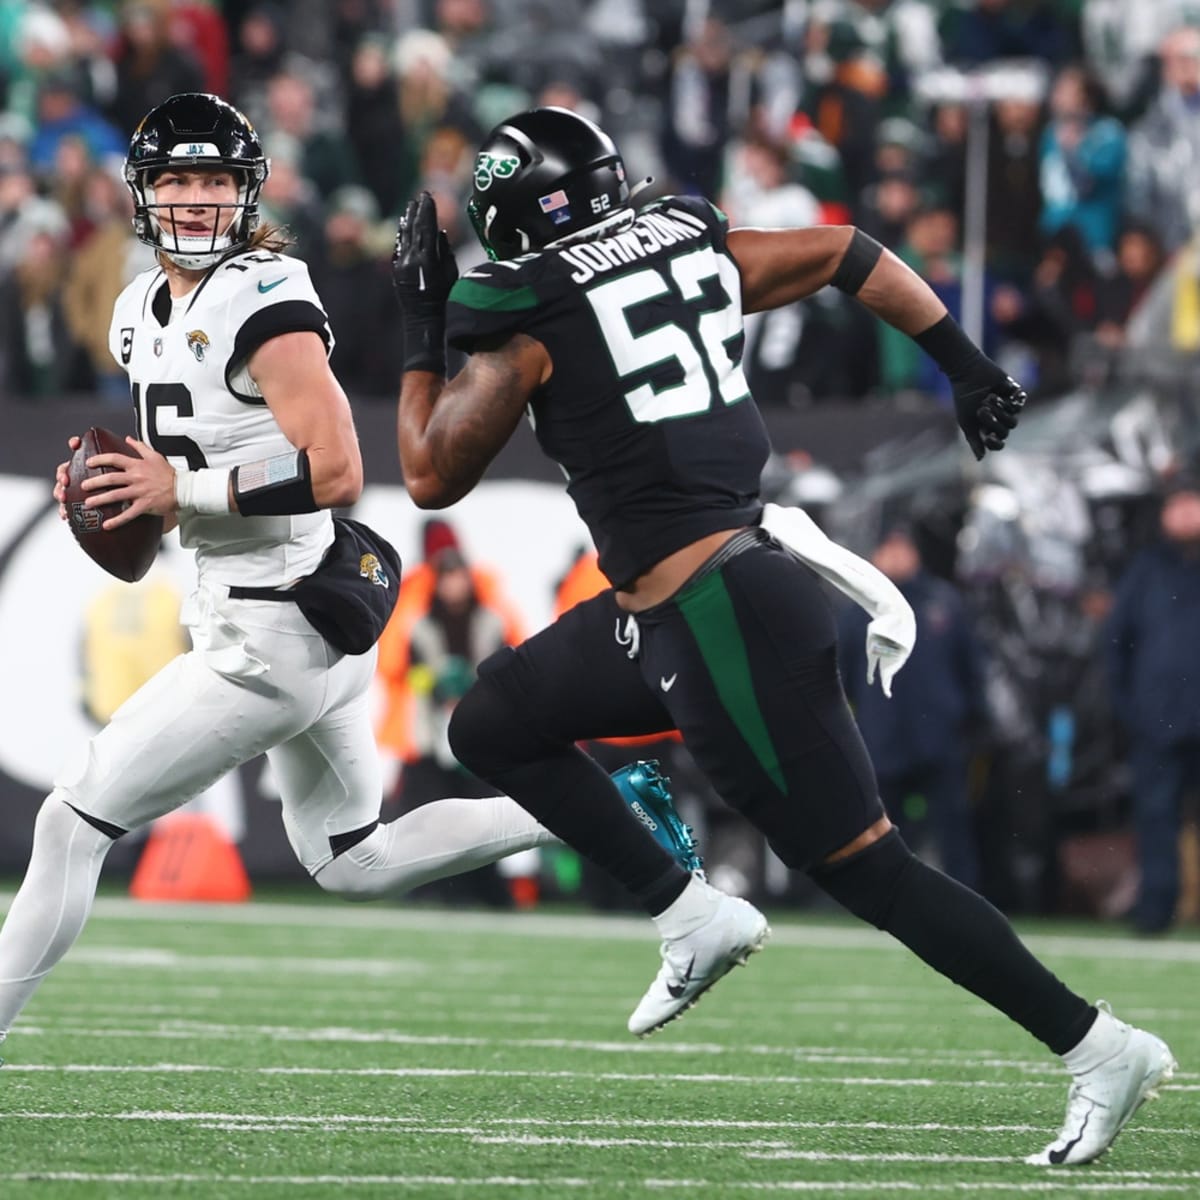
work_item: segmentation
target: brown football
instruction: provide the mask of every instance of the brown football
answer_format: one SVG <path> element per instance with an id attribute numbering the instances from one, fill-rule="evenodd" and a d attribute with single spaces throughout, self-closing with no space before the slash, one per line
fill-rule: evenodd
<path id="1" fill-rule="evenodd" d="M 163 532 L 163 517 L 145 514 L 116 529 L 106 530 L 101 526 L 104 520 L 116 515 L 129 505 L 125 502 L 86 508 L 84 501 L 90 493 L 82 490 L 81 485 L 85 479 L 112 471 L 110 467 L 87 468 L 87 458 L 104 453 L 118 453 L 138 457 L 136 450 L 126 444 L 123 437 L 103 428 L 93 426 L 83 435 L 80 447 L 73 453 L 69 465 L 65 501 L 71 529 L 80 546 L 103 569 L 123 581 L 134 583 L 145 575 L 157 555 Z"/>

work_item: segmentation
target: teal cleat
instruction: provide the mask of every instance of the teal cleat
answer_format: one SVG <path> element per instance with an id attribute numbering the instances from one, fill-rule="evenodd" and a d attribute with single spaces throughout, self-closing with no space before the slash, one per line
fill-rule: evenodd
<path id="1" fill-rule="evenodd" d="M 639 760 L 612 773 L 612 778 L 627 805 L 652 835 L 676 860 L 687 871 L 703 876 L 703 861 L 691 826 L 685 824 L 676 812 L 671 795 L 669 779 L 662 774 L 657 760 Z"/>

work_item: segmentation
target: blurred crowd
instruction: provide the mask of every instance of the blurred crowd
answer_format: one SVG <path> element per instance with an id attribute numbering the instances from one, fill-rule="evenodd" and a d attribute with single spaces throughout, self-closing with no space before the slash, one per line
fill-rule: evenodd
<path id="1" fill-rule="evenodd" d="M 417 188 L 429 188 L 464 267 L 480 255 L 462 215 L 474 144 L 496 121 L 531 104 L 562 104 L 600 121 L 616 135 L 632 172 L 655 176 L 654 190 L 704 193 L 724 205 L 735 223 L 791 226 L 852 220 L 923 273 L 956 314 L 974 304 L 968 325 L 1032 389 L 1051 394 L 1069 386 L 1078 338 L 1110 351 L 1122 345 L 1129 316 L 1170 257 L 1189 243 L 1200 175 L 1200 3 L 1188 0 L 798 0 L 236 0 L 221 4 L 198 0 L 0 1 L 0 389 L 29 400 L 92 390 L 117 403 L 125 390 L 105 345 L 110 301 L 149 256 L 129 233 L 130 206 L 118 171 L 129 134 L 148 109 L 172 93 L 203 88 L 233 100 L 255 123 L 272 164 L 262 203 L 267 219 L 286 225 L 311 269 L 338 339 L 334 366 L 353 396 L 391 397 L 397 368 L 386 268 L 396 216 Z M 755 394 L 768 406 L 900 392 L 938 396 L 941 378 L 915 347 L 834 292 L 752 322 L 747 359 Z M 1180 338 L 1200 333 L 1193 270 L 1174 307 Z"/>

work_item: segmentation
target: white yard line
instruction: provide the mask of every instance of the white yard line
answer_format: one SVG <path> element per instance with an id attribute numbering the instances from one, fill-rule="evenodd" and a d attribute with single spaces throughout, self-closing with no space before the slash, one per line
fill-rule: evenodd
<path id="1" fill-rule="evenodd" d="M 545 913 L 492 913 L 410 909 L 380 905 L 372 908 L 261 902 L 242 905 L 150 904 L 117 897 L 98 898 L 93 909 L 95 916 L 118 920 L 218 925 L 284 926 L 365 931 L 379 930 L 475 934 L 501 936 L 644 941 L 651 944 L 656 938 L 650 923 L 640 918 L 610 915 L 564 915 Z M 1122 937 L 1029 934 L 1025 939 L 1038 953 L 1077 957 L 1200 963 L 1200 941 L 1177 940 L 1151 941 Z M 904 948 L 888 936 L 863 926 L 779 923 L 774 928 L 772 946 L 904 952 Z M 0 906 L 6 909 L 13 893 L 0 894 Z"/>
<path id="2" fill-rule="evenodd" d="M 1015 1070 L 1027 1075 L 1040 1075 L 1067 1080 L 1058 1063 L 1005 1058 L 984 1051 L 973 1054 L 925 1052 L 915 1055 L 887 1055 L 829 1047 L 774 1045 L 729 1046 L 718 1043 L 590 1040 L 551 1038 L 500 1038 L 458 1035 L 425 1035 L 386 1030 L 363 1030 L 340 1026 L 317 1028 L 180 1020 L 129 1028 L 53 1022 L 43 1025 L 17 1024 L 15 1032 L 21 1035 L 57 1037 L 79 1036 L 121 1039 L 238 1041 L 242 1040 L 337 1044 L 374 1044 L 514 1050 L 540 1049 L 605 1054 L 783 1057 L 791 1062 L 815 1065 L 886 1066 L 933 1066 L 982 1070 Z M 1200 1078 L 1196 1073 L 1177 1073 L 1178 1080 Z"/>
<path id="3" fill-rule="evenodd" d="M 711 1073 L 655 1073 L 478 1069 L 417 1067 L 395 1068 L 277 1067 L 251 1067 L 169 1063 L 145 1064 L 62 1064 L 10 1063 L 3 1067 L 4 1074 L 27 1073 L 127 1074 L 216 1073 L 322 1077 L 558 1079 L 580 1079 L 594 1081 L 796 1086 L 835 1085 L 898 1088 L 1060 1088 L 1062 1082 L 1035 1080 L 950 1080 L 919 1077 L 819 1076 L 783 1075 L 742 1075 Z M 1171 1084 L 1163 1089 L 1175 1092 L 1200 1092 L 1200 1084 Z"/>
<path id="4" fill-rule="evenodd" d="M 445 1175 L 252 1175 L 182 1173 L 140 1174 L 111 1172 L 40 1171 L 0 1173 L 0 1182 L 73 1182 L 158 1187 L 180 1184 L 201 1184 L 225 1186 L 284 1186 L 350 1189 L 355 1187 L 487 1189 L 508 1188 L 551 1188 L 574 1189 L 603 1187 L 606 1191 L 647 1190 L 683 1190 L 692 1193 L 711 1188 L 723 1195 L 733 1191 L 770 1192 L 835 1192 L 876 1194 L 887 1192 L 926 1194 L 949 1192 L 1062 1193 L 1064 1186 L 1086 1194 L 1135 1193 L 1194 1193 L 1193 1186 L 1142 1179 L 1118 1182 L 1073 1180 L 968 1182 L 939 1183 L 892 1180 L 852 1181 L 767 1181 L 680 1179 L 653 1179 L 622 1181 L 568 1177 L 551 1178 L 510 1176 L 468 1177 Z"/>
<path id="5" fill-rule="evenodd" d="M 658 1073 L 517 1070 L 415 1067 L 391 1068 L 281 1067 L 242 1067 L 171 1063 L 145 1064 L 30 1064 L 13 1063 L 3 1066 L 3 1073 L 154 1074 L 227 1073 L 290 1076 L 380 1078 L 435 1078 L 578 1079 L 592 1081 L 796 1086 L 835 1085 L 910 1088 L 958 1087 L 965 1088 L 1059 1088 L 1062 1083 L 1024 1079 L 1008 1081 L 944 1080 L 929 1078 L 889 1078 L 849 1076 L 744 1075 L 710 1073 Z M 1194 1090 L 1185 1086 L 1171 1090 Z"/>
<path id="6" fill-rule="evenodd" d="M 76 1111 L 19 1111 L 2 1114 L 1 1120 L 104 1121 L 167 1123 L 224 1122 L 235 1128 L 241 1122 L 259 1127 L 275 1124 L 299 1127 L 314 1125 L 332 1129 L 340 1126 L 391 1128 L 422 1130 L 423 1117 L 333 1113 L 319 1115 L 135 1110 L 122 1112 Z M 655 1117 L 655 1127 L 685 1130 L 815 1131 L 947 1132 L 979 1134 L 1045 1133 L 1049 1127 L 1026 1124 L 977 1125 L 930 1122 L 763 1120 L 750 1120 Z M 474 1130 L 502 1127 L 645 1129 L 646 1120 L 610 1117 L 574 1118 L 510 1117 L 479 1118 L 469 1129 Z M 1195 1127 L 1156 1127 L 1137 1124 L 1123 1135 L 1196 1135 Z"/>

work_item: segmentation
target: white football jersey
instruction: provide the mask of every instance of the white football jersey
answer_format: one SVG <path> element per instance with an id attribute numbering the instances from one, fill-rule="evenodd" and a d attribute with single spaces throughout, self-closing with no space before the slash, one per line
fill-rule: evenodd
<path id="1" fill-rule="evenodd" d="M 116 300 L 109 337 L 110 351 L 130 376 L 138 436 L 165 456 L 176 468 L 231 467 L 293 451 L 245 366 L 255 350 L 273 337 L 303 329 L 319 333 L 329 353 L 334 338 L 303 261 L 262 250 L 250 250 L 222 262 L 186 296 L 172 302 L 164 273 L 159 268 L 139 274 Z M 334 538 L 330 512 L 276 516 L 179 514 L 181 545 L 195 550 L 200 580 L 225 585 L 281 586 L 315 570 Z"/>

